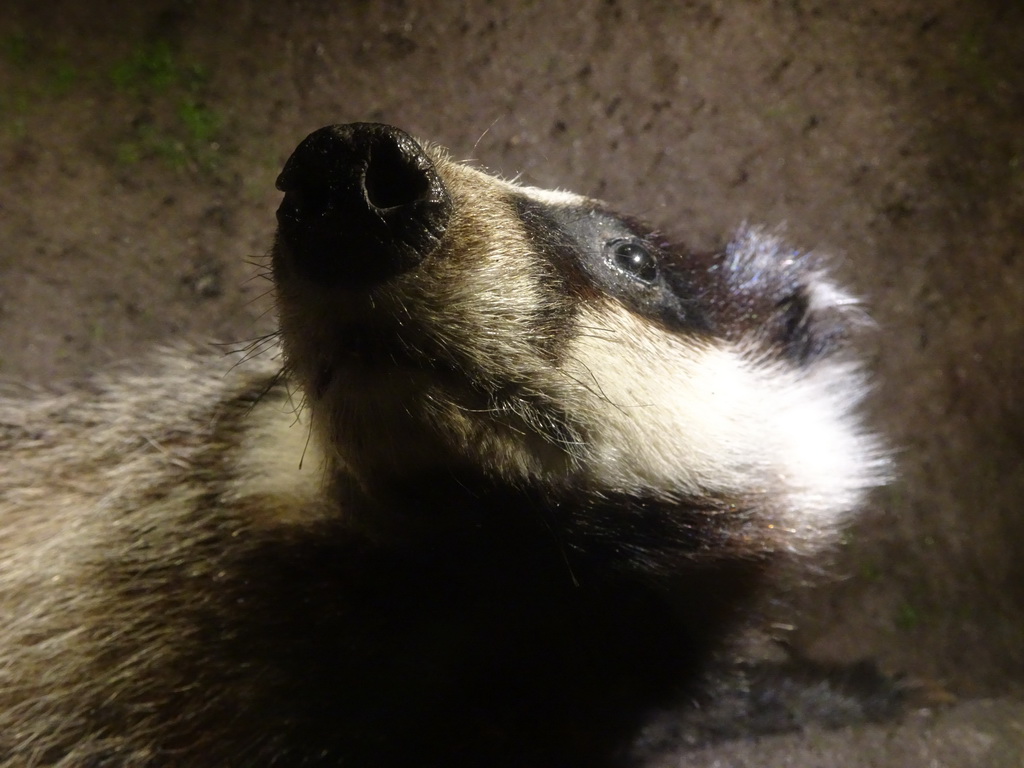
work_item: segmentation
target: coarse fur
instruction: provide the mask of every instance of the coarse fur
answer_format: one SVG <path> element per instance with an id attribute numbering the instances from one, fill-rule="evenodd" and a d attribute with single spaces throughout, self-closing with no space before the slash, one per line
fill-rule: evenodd
<path id="1" fill-rule="evenodd" d="M 742 229 L 720 254 L 696 255 L 592 199 L 520 186 L 451 160 L 444 151 L 382 126 L 360 124 L 316 132 L 296 152 L 279 181 L 286 194 L 273 258 L 282 342 L 234 362 L 202 349 L 162 349 L 145 373 L 110 374 L 66 396 L 0 400 L 0 606 L 0 766 L 605 766 L 625 761 L 629 739 L 648 713 L 684 694 L 773 564 L 825 547 L 885 472 L 885 461 L 854 415 L 865 386 L 846 339 L 861 317 L 854 301 L 830 280 L 818 259 L 759 229 Z M 346 231 L 322 234 L 341 178 L 352 167 L 375 216 L 402 214 L 397 245 Z M 394 263 L 364 262 L 361 250 L 384 249 Z M 404 211 L 426 199 L 440 214 Z M 402 197 L 409 184 L 428 189 L 419 197 Z"/>

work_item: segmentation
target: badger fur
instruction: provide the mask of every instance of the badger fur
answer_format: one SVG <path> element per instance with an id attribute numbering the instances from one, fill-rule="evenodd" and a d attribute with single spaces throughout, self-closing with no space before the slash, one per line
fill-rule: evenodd
<path id="1" fill-rule="evenodd" d="M 69 395 L 0 401 L 0 766 L 30 766 L 598 766 L 619 764 L 645 714 L 682 696 L 773 564 L 822 548 L 884 472 L 878 451 L 853 414 L 864 385 L 846 342 L 860 312 L 814 258 L 757 229 L 744 229 L 718 254 L 696 255 L 591 198 L 525 187 L 489 176 L 387 125 L 355 124 L 317 130 L 296 149 L 278 180 L 284 194 L 272 257 L 281 340 L 231 363 L 213 352 L 162 350 L 147 374 L 115 373 Z"/>

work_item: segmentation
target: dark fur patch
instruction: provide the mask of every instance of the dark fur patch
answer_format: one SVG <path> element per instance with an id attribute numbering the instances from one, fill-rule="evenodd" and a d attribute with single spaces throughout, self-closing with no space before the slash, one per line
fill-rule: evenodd
<path id="1" fill-rule="evenodd" d="M 147 531 L 126 520 L 121 553 L 100 563 L 110 601 L 155 607 L 175 644 L 148 660 L 146 674 L 124 680 L 117 696 L 95 701 L 73 715 L 88 720 L 90 733 L 150 733 L 153 760 L 181 765 L 285 765 L 396 768 L 410 766 L 525 768 L 536 765 L 596 768 L 619 765 L 632 733 L 652 707 L 669 706 L 696 671 L 695 663 L 724 631 L 755 579 L 757 563 L 696 562 L 688 569 L 684 552 L 700 550 L 696 528 L 675 540 L 684 558 L 672 566 L 672 590 L 637 561 L 635 549 L 666 548 L 664 516 L 691 512 L 639 500 L 618 519 L 623 499 L 584 499 L 567 492 L 557 498 L 478 476 L 410 476 L 387 500 L 358 499 L 359 504 L 395 506 L 418 535 L 415 547 L 384 547 L 353 532 L 342 518 L 267 532 L 244 525 L 250 511 L 213 493 L 205 495 L 179 524 L 203 533 L 183 556 L 174 530 Z M 120 627 L 95 673 L 101 676 L 146 645 L 145 625 Z M 117 765 L 126 758 L 116 748 L 96 742 L 91 755 Z M 231 431 L 234 407 L 220 425 Z"/>
<path id="2" fill-rule="evenodd" d="M 767 239 L 770 248 L 759 244 L 756 249 L 748 250 L 733 242 L 715 261 L 709 272 L 713 277 L 705 297 L 709 317 L 715 329 L 729 339 L 756 338 L 794 363 L 806 365 L 835 351 L 847 337 L 846 321 L 837 306 L 812 309 L 809 282 L 818 266 L 812 256 Z"/>
<path id="3" fill-rule="evenodd" d="M 528 240 L 538 255 L 553 265 L 564 280 L 564 285 L 570 294 L 578 299 L 593 301 L 602 297 L 604 293 L 593 284 L 580 264 L 579 246 L 552 206 L 545 205 L 522 195 L 513 195 L 511 201 L 518 217 L 524 228 Z"/>
<path id="4" fill-rule="evenodd" d="M 518 212 L 537 251 L 564 274 L 567 285 L 581 301 L 599 303 L 614 297 L 631 311 L 649 319 L 670 331 L 701 334 L 709 329 L 700 300 L 707 277 L 691 268 L 684 256 L 672 251 L 662 236 L 636 219 L 615 214 L 599 203 L 588 206 L 550 206 L 521 196 L 514 200 Z M 658 266 L 658 276 L 651 285 L 635 280 L 618 270 L 609 261 L 608 249 L 616 242 L 632 242 L 649 251 Z"/>
<path id="5" fill-rule="evenodd" d="M 595 302 L 612 295 L 630 310 L 674 332 L 682 331 L 696 335 L 708 334 L 731 340 L 755 338 L 797 364 L 805 365 L 832 352 L 847 336 L 841 313 L 834 307 L 810 308 L 809 282 L 817 265 L 810 256 L 788 248 L 768 236 L 748 250 L 751 241 L 730 244 L 721 254 L 697 254 L 673 244 L 638 220 L 616 215 L 596 203 L 592 207 L 554 206 L 517 196 L 512 200 L 535 249 L 559 269 L 568 287 L 580 300 Z M 659 277 L 650 285 L 621 276 L 607 266 L 603 250 L 609 241 L 631 239 L 649 249 L 658 266 Z"/>

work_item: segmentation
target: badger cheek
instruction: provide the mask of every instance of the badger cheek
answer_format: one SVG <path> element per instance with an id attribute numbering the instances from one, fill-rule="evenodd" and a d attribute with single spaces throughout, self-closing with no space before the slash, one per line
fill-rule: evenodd
<path id="1" fill-rule="evenodd" d="M 580 409 L 587 414 L 589 441 L 586 463 L 593 482 L 615 489 L 643 489 L 667 495 L 713 493 L 733 496 L 761 484 L 763 425 L 752 388 L 753 378 L 745 362 L 732 349 L 680 333 L 672 334 L 616 304 L 583 314 L 581 324 L 596 330 L 575 339 L 569 347 L 566 380 L 575 382 L 574 397 L 586 404 Z"/>

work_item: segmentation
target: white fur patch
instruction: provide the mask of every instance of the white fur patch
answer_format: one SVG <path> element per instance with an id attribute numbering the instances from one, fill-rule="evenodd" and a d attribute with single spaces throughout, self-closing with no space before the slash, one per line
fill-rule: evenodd
<path id="1" fill-rule="evenodd" d="M 589 202 L 586 197 L 566 191 L 556 189 L 552 190 L 535 187 L 514 185 L 517 193 L 522 194 L 539 203 L 557 207 L 573 207 L 585 205 Z"/>
<path id="2" fill-rule="evenodd" d="M 783 497 L 771 506 L 789 517 L 778 523 L 798 531 L 812 532 L 856 506 L 866 488 L 876 484 L 879 467 L 872 442 L 858 432 L 850 412 L 862 396 L 859 376 L 843 364 L 824 362 L 806 370 L 761 361 L 734 345 L 708 345 L 685 337 L 668 335 L 618 305 L 610 303 L 584 312 L 579 324 L 586 329 L 571 345 L 566 370 L 589 390 L 589 402 L 580 412 L 589 414 L 589 449 L 586 461 L 594 483 L 615 488 L 701 495 L 709 493 L 742 498 Z"/>
<path id="3" fill-rule="evenodd" d="M 317 435 L 310 433 L 308 409 L 297 412 L 290 403 L 271 398 L 265 398 L 256 404 L 243 423 L 245 429 L 240 436 L 233 457 L 233 475 L 230 488 L 225 495 L 228 501 L 255 502 L 252 507 L 266 513 L 263 520 L 253 520 L 254 523 L 294 524 L 307 519 L 319 509 L 323 495 L 324 473 L 326 460 Z"/>

